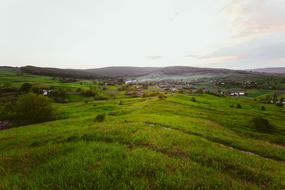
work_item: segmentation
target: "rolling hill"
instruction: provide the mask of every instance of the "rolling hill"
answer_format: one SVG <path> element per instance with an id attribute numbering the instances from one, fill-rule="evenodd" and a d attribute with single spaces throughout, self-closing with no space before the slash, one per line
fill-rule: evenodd
<path id="1" fill-rule="evenodd" d="M 93 69 L 67 69 L 49 68 L 29 66 L 17 68 L 9 68 L 25 73 L 39 75 L 43 75 L 57 77 L 67 77 L 87 79 L 111 78 L 137 79 L 142 81 L 147 80 L 161 80 L 168 79 L 179 80 L 183 79 L 187 81 L 195 80 L 203 78 L 232 78 L 233 80 L 238 79 L 250 79 L 262 76 L 266 76 L 275 75 L 270 73 L 264 73 L 248 71 L 237 70 L 221 69 L 207 68 L 189 67 L 183 66 L 161 67 L 109 67 Z"/>
<path id="2" fill-rule="evenodd" d="M 285 67 L 274 67 L 270 68 L 261 68 L 249 70 L 254 72 L 269 73 L 284 74 L 285 74 Z"/>
<path id="3" fill-rule="evenodd" d="M 259 102 L 252 97 L 240 97 L 218 96 L 205 93 L 187 92 L 183 93 L 158 91 L 152 86 L 142 90 L 147 96 L 132 97 L 128 95 L 128 91 L 137 89 L 135 85 L 123 90 L 120 85 L 112 85 L 103 87 L 103 83 L 94 83 L 94 79 L 90 80 L 77 80 L 67 83 L 57 78 L 46 76 L 39 76 L 21 73 L 21 69 L 13 68 L 1 68 L 0 73 L 0 85 L 4 88 L 11 88 L 20 89 L 23 84 L 29 83 L 36 87 L 40 85 L 64 92 L 77 92 L 79 88 L 81 93 L 66 93 L 65 102 L 51 102 L 57 116 L 54 120 L 31 124 L 20 124 L 11 128 L 0 129 L 0 189 L 67 189 L 71 190 L 84 189 L 191 189 L 285 189 L 285 130 L 284 107 Z M 0 121 L 4 121 L 14 116 L 3 111 L 11 105 L 12 114 L 15 105 L 8 102 L 24 96 L 29 96 L 29 92 L 17 91 L 17 96 L 12 97 L 0 97 Z M 156 73 L 161 72 L 167 76 L 176 75 L 188 68 L 165 68 L 150 72 Z M 106 98 L 98 100 L 93 96 L 86 96 L 85 92 L 91 89 L 96 90 L 96 94 Z M 230 71 L 224 71 L 241 76 L 251 74 L 247 72 Z M 28 113 L 33 100 L 25 105 Z M 100 121 L 96 120 L 99 115 L 104 115 L 104 119 Z M 258 125 L 265 120 L 268 125 Z M 190 70 L 184 72 L 189 75 Z M 261 93 L 258 88 L 256 94 Z M 158 96 L 163 93 L 164 97 Z"/>

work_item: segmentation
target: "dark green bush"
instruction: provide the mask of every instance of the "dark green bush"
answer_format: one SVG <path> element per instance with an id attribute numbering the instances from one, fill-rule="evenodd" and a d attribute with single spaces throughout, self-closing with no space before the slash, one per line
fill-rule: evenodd
<path id="1" fill-rule="evenodd" d="M 261 106 L 261 110 L 264 111 L 267 109 L 263 106 Z"/>
<path id="2" fill-rule="evenodd" d="M 96 122 L 103 122 L 105 119 L 106 115 L 104 114 L 98 114 L 95 119 Z"/>
<path id="3" fill-rule="evenodd" d="M 236 106 L 236 108 L 241 109 L 242 108 L 241 104 L 237 103 Z"/>
<path id="4" fill-rule="evenodd" d="M 196 102 L 196 98 L 194 97 L 192 97 L 191 100 L 192 102 Z"/>
<path id="5" fill-rule="evenodd" d="M 274 127 L 270 124 L 268 120 L 262 117 L 256 117 L 252 119 L 251 124 L 250 122 L 251 127 L 255 128 L 258 132 L 267 133 L 272 133 L 274 129 Z"/>
<path id="6" fill-rule="evenodd" d="M 28 83 L 23 83 L 21 87 L 20 86 L 20 91 L 25 92 L 29 92 L 31 90 L 32 86 L 32 84 Z"/>

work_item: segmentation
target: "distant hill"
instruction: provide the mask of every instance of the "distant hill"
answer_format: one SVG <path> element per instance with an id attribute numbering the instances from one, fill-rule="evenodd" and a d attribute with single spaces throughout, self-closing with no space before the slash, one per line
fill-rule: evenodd
<path id="1" fill-rule="evenodd" d="M 281 74 L 285 74 L 285 67 L 276 67 L 272 68 L 261 68 L 249 70 L 255 72 L 272 73 Z"/>
<path id="2" fill-rule="evenodd" d="M 194 67 L 179 66 L 165 67 L 109 67 L 94 69 L 87 69 L 83 70 L 77 69 L 69 69 L 47 68 L 30 66 L 20 67 L 20 70 L 25 73 L 40 75 L 45 75 L 59 77 L 88 78 L 86 79 L 107 78 L 123 78 L 128 79 L 151 80 L 174 79 L 189 79 L 189 80 L 202 78 L 223 77 L 235 74 L 252 75 L 250 72 L 225 69 L 202 68 Z"/>
<path id="3" fill-rule="evenodd" d="M 86 79 L 118 78 L 131 79 L 136 79 L 141 81 L 154 80 L 181 80 L 190 81 L 205 78 L 209 79 L 213 78 L 228 79 L 235 81 L 236 80 L 250 80 L 262 76 L 269 76 L 274 74 L 268 73 L 263 73 L 256 71 L 247 71 L 224 69 L 207 68 L 189 67 L 183 66 L 161 67 L 109 67 L 94 69 L 66 69 L 50 68 L 30 66 L 23 67 L 1 67 L 2 69 L 6 69 L 14 70 L 20 72 L 37 75 L 43 75 L 57 77 L 77 78 Z"/>
<path id="4" fill-rule="evenodd" d="M 146 75 L 150 73 L 156 72 L 162 68 L 152 67 L 128 67 L 124 66 L 126 67 L 107 67 L 94 69 L 90 69 L 84 70 L 95 75 L 103 77 L 136 77 Z"/>
<path id="5" fill-rule="evenodd" d="M 86 70 L 88 73 L 92 73 L 96 75 L 96 76 L 107 77 L 135 78 L 141 80 L 151 80 L 172 79 L 189 79 L 208 78 L 224 76 L 235 74 L 252 74 L 246 71 L 241 71 L 225 69 L 202 68 L 195 67 L 177 66 L 173 66 L 171 67 L 108 67 L 96 69 L 92 69 Z"/>

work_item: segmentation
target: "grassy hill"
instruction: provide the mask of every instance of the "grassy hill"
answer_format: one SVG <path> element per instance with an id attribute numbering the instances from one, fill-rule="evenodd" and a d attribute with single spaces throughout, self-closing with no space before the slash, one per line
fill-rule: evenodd
<path id="1" fill-rule="evenodd" d="M 245 98 L 219 97 L 205 94 L 175 93 L 165 94 L 166 98 L 161 99 L 158 95 L 147 97 L 129 97 L 120 91 L 116 96 L 105 100 L 96 101 L 91 97 L 85 97 L 81 95 L 69 95 L 67 103 L 53 103 L 57 110 L 57 120 L 31 125 L 23 125 L 0 131 L 0 189 L 171 189 L 285 189 L 285 109 L 274 105 L 257 103 L 253 98 Z M 68 83 L 64 83 L 51 77 L 21 74 L 3 69 L 0 73 L 0 84 L 18 87 L 24 82 L 35 84 L 39 83 L 71 90 L 79 87 L 85 89 L 96 87 L 94 81 L 82 80 Z M 269 133 L 259 130 L 258 126 L 252 124 L 253 120 L 259 117 L 264 118 L 270 122 L 272 129 Z M 99 93 L 106 95 L 111 91 L 117 90 L 121 86 L 109 86 Z M 102 113 L 106 115 L 105 121 L 98 122 L 95 118 Z M 265 106 L 266 110 L 261 110 L 261 106 Z M 238 103 L 241 107 L 237 108 Z"/>

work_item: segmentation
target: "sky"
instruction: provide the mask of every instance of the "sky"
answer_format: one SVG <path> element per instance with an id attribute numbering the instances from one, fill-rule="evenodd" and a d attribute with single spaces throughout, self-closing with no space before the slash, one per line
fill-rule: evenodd
<path id="1" fill-rule="evenodd" d="M 244 69 L 285 66 L 285 0 L 151 0 L 0 0 L 0 66 L 19 66 L 32 65 L 46 67 L 71 68 L 97 68 L 111 66 L 133 66 L 146 67 L 185 66 Z"/>

